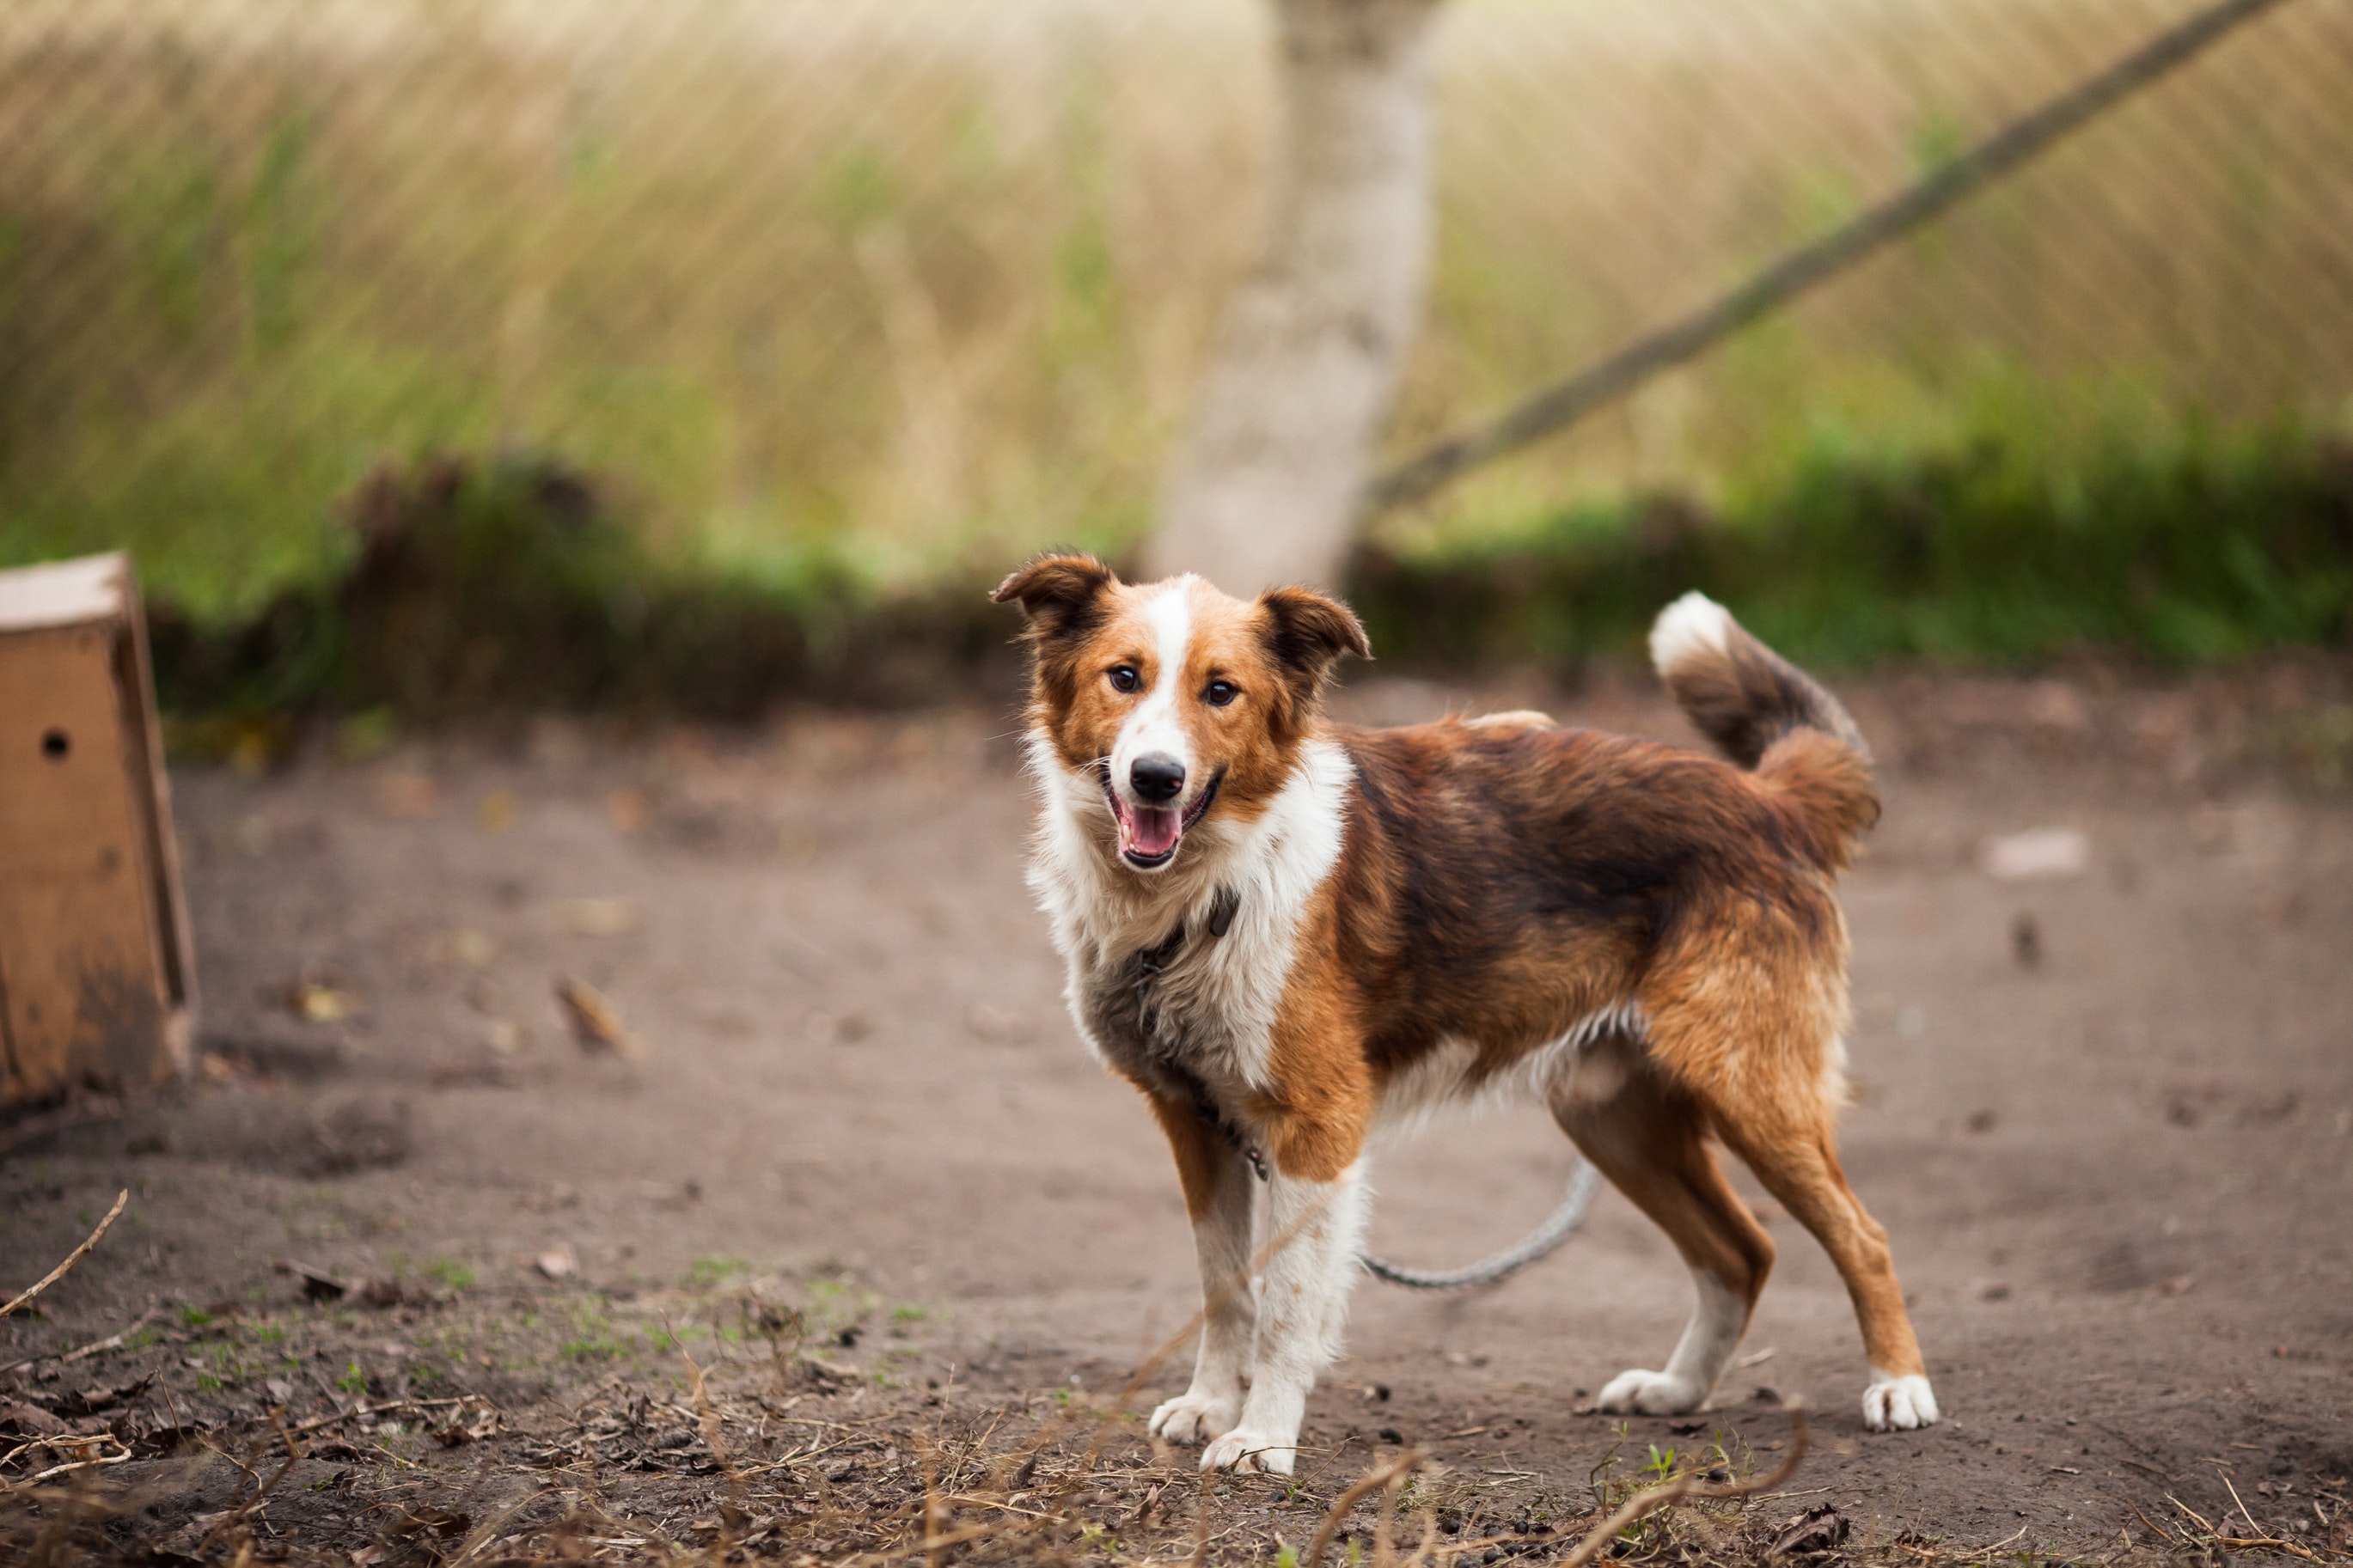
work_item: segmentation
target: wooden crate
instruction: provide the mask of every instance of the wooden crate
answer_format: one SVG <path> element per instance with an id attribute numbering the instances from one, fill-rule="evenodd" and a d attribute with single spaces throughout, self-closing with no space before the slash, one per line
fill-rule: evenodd
<path id="1" fill-rule="evenodd" d="M 175 847 L 140 599 L 129 557 L 112 554 L 0 573 L 0 1106 L 47 1100 L 78 1089 L 118 1091 L 161 1083 L 186 1068 L 195 1010 L 193 953 Z"/>

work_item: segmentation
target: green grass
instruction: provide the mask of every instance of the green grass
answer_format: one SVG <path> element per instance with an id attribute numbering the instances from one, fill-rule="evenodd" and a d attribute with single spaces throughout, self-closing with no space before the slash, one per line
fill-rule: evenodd
<path id="1" fill-rule="evenodd" d="M 1149 517 L 1221 300 L 1251 248 L 1271 111 L 1261 10 L 1240 0 L 1107 16 L 1015 2 L 908 46 L 896 5 L 847 6 L 820 49 L 776 46 L 773 19 L 709 0 L 546 19 L 522 53 L 451 11 L 404 11 L 381 47 L 351 49 L 331 16 L 290 11 L 257 40 L 155 0 L 128 0 L 59 42 L 35 23 L 0 45 L 0 98 L 39 106 L 0 138 L 0 564 L 128 546 L 167 614 L 166 684 L 184 709 L 376 708 L 408 721 L 480 705 L 659 702 L 739 712 L 780 683 L 820 692 L 905 640 L 888 606 L 945 605 L 1047 542 L 1130 552 Z M 1691 494 L 1730 538 L 1802 542 L 1814 578 L 1707 558 L 1757 614 L 1849 657 L 2022 658 L 2084 636 L 2200 659 L 2303 636 L 2329 584 L 2299 581 L 2267 515 L 2230 523 L 2245 545 L 2188 553 L 2232 594 L 2118 588 L 2098 573 L 2147 556 L 2148 517 L 2185 500 L 2181 465 L 2290 410 L 2325 423 L 2353 390 L 2353 306 L 2336 195 L 2353 162 L 2353 102 L 2333 73 L 2349 22 L 2330 7 L 2287 7 L 1916 238 L 1538 451 L 1478 475 L 1381 547 L 1448 587 L 1489 558 L 1594 561 L 1656 515 L 1644 498 Z M 1705 0 L 1455 0 L 1440 26 L 1437 245 L 1427 317 L 1392 433 L 1399 453 L 1614 348 L 1920 172 L 2149 31 L 2140 0 L 1937 15 Z M 338 605 L 361 561 L 348 500 L 379 462 L 411 472 L 440 453 L 592 476 L 628 537 L 549 554 L 478 514 L 465 526 L 522 563 L 459 563 L 484 595 L 423 626 L 417 670 L 388 668 Z M 1549 659 L 1627 638 L 1583 585 L 1541 626 L 1515 609 L 1501 645 Z M 2084 534 L 2023 597 L 1990 566 L 1999 517 Z M 2149 411 L 2121 458 L 2066 388 L 2121 374 Z M 2005 376 L 2052 417 L 2044 429 L 1980 403 Z M 1991 465 L 1935 430 L 1992 425 L 2005 444 Z M 960 621 L 913 689 L 978 646 Z M 552 615 L 571 660 L 533 657 Z M 505 631 L 486 605 L 543 617 Z"/>
<path id="2" fill-rule="evenodd" d="M 453 1259 L 437 1258 L 427 1267 L 425 1273 L 427 1277 L 451 1291 L 462 1291 L 471 1289 L 477 1279 L 473 1268 Z"/>
<path id="3" fill-rule="evenodd" d="M 1359 562 L 1354 595 L 1380 653 L 1412 665 L 1528 661 L 1559 668 L 1597 654 L 1632 655 L 1657 608 L 1694 586 L 1726 603 L 1759 635 L 1799 658 L 1835 668 L 1895 658 L 2016 668 L 2092 647 L 2171 666 L 2229 662 L 2276 648 L 2343 644 L 2353 626 L 2353 444 L 2328 427 L 2288 418 L 2235 430 L 2160 414 L 2122 395 L 2065 401 L 2021 376 L 1990 374 L 1913 429 L 1864 433 L 1831 414 L 1819 413 L 1707 502 L 1672 490 L 1528 511 L 1480 531 L 1388 528 Z"/>
<path id="4" fill-rule="evenodd" d="M 644 1344 L 637 1331 L 616 1328 L 608 1313 L 595 1301 L 584 1301 L 575 1306 L 574 1318 L 575 1335 L 561 1343 L 557 1352 L 564 1359 L 578 1362 L 612 1361 L 641 1353 Z"/>
<path id="5" fill-rule="evenodd" d="M 2284 648 L 2343 646 L 2353 627 L 2353 441 L 2331 426 L 2288 418 L 2233 428 L 2177 416 L 2115 386 L 2063 395 L 2021 371 L 1992 367 L 1943 400 L 1916 397 L 1908 420 L 1862 427 L 1830 409 L 1789 417 L 1784 438 L 1707 497 L 1672 488 L 1463 520 L 1391 519 L 1366 542 L 1345 584 L 1386 669 L 1513 664 L 1567 673 L 1593 657 L 1634 658 L 1659 606 L 1696 586 L 1793 657 L 1834 668 L 1893 659 L 2020 668 L 2094 648 L 2171 668 L 2230 662 Z M 354 758 L 380 749 L 400 729 L 495 709 L 558 708 L 753 715 L 787 693 L 827 700 L 921 700 L 1011 676 L 1004 651 L 1014 626 L 984 595 L 1005 561 L 884 594 L 837 560 L 763 577 L 663 561 L 626 500 L 552 464 L 514 458 L 383 471 L 349 502 L 335 571 L 286 586 L 250 614 L 207 621 L 188 611 L 162 574 L 150 582 L 159 686 L 183 743 L 261 756 L 297 732 L 285 714 L 339 713 L 338 749 Z M 695 1283 L 719 1284 L 734 1260 L 698 1262 Z"/>
<path id="6" fill-rule="evenodd" d="M 708 1289 L 723 1284 L 731 1279 L 750 1273 L 750 1264 L 744 1258 L 730 1256 L 712 1255 L 694 1259 L 691 1265 L 687 1282 L 691 1288 Z"/>

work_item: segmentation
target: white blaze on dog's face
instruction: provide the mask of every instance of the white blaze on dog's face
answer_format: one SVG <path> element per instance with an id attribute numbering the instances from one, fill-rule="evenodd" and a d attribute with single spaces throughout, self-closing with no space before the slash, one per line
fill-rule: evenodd
<path id="1" fill-rule="evenodd" d="M 1251 602 L 1234 599 L 1192 575 L 1147 585 L 1127 585 L 1091 556 L 1048 556 L 1014 574 L 995 596 L 1024 606 L 1037 660 L 1030 716 L 1067 767 L 1096 775 L 1115 831 L 1112 849 L 1129 868 L 1149 874 L 1176 862 L 1186 835 L 1214 811 L 1254 818 L 1290 775 L 1330 665 L 1344 652 L 1368 653 L 1361 626 L 1343 605 L 1304 590 L 1281 588 Z"/>

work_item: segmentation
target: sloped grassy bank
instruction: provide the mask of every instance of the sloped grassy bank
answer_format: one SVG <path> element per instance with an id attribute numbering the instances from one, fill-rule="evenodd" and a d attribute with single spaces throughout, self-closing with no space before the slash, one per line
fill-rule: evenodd
<path id="1" fill-rule="evenodd" d="M 1694 586 L 1725 602 L 1766 639 L 1810 663 L 1848 668 L 1893 658 L 2014 668 L 2090 649 L 2173 667 L 2229 662 L 2275 648 L 2347 645 L 2353 616 L 2353 442 L 2284 426 L 2228 437 L 2187 435 L 2159 446 L 2121 444 L 2064 461 L 1986 438 L 1954 450 L 1894 458 L 1827 448 L 1809 454 L 1709 511 L 1673 495 L 1549 516 L 1482 547 L 1366 552 L 1356 564 L 1353 595 L 1379 647 L 1410 661 L 1457 665 L 1514 659 L 1556 667 L 1599 651 L 1633 650 L 1659 605 Z"/>
<path id="2" fill-rule="evenodd" d="M 2285 428 L 2095 458 L 2054 474 L 1988 444 L 1956 455 L 1890 462 L 1823 456 L 1712 510 L 1673 495 L 1560 511 L 1475 545 L 1367 546 L 1348 588 L 1389 668 L 1509 663 L 1567 672 L 1590 657 L 1632 654 L 1658 605 L 1693 586 L 1716 595 L 1792 655 L 1835 669 L 1891 658 L 2018 668 L 2086 648 L 2169 666 L 2232 661 L 2274 649 L 2353 644 L 2353 442 Z M 369 478 L 344 508 L 352 546 L 328 580 L 289 587 L 249 617 L 206 623 L 175 609 L 169 582 L 151 584 L 158 676 L 166 707 L 183 712 L 378 711 L 428 724 L 486 710 L 550 708 L 749 717 L 783 700 L 901 704 L 1005 677 L 1011 618 L 985 599 L 1000 562 L 962 570 L 917 593 L 880 594 L 820 559 L 788 579 L 754 580 L 660 563 L 630 521 L 583 477 L 542 463 L 444 458 Z"/>
<path id="3" fill-rule="evenodd" d="M 764 580 L 681 569 L 658 559 L 627 515 L 583 475 L 537 461 L 437 458 L 407 470 L 380 468 L 343 509 L 352 536 L 342 565 L 323 580 L 289 585 L 250 617 L 209 622 L 183 612 L 164 582 L 148 585 L 159 695 L 165 709 L 184 714 L 376 712 L 427 724 L 486 711 L 540 709 L 668 712 L 709 719 L 749 719 L 784 698 L 897 704 L 968 682 L 1006 643 L 1004 615 L 971 583 L 911 595 L 878 596 L 845 568 L 818 559 L 792 578 Z"/>

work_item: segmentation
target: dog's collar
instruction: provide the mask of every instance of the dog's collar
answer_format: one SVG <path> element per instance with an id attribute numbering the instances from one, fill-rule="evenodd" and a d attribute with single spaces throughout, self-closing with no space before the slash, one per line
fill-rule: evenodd
<path id="1" fill-rule="evenodd" d="M 1166 939 L 1154 947 L 1141 950 L 1135 954 L 1139 987 L 1167 968 L 1182 949 L 1188 926 L 1181 920 Z M 1221 939 L 1229 931 L 1239 910 L 1239 894 L 1229 888 L 1220 888 L 1212 900 L 1203 925 L 1210 940 Z"/>

